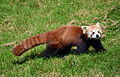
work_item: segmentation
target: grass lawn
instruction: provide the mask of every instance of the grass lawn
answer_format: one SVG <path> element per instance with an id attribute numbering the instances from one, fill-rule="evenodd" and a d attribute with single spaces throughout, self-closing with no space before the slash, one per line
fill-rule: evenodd
<path id="1" fill-rule="evenodd" d="M 118 0 L 1 0 L 0 3 L 0 77 L 42 77 L 40 76 L 47 77 L 120 77 L 120 1 Z M 11 49 L 24 39 L 34 35 L 46 32 L 57 28 L 66 25 L 69 21 L 74 20 L 76 21 L 75 25 L 84 25 L 95 24 L 96 22 L 100 22 L 103 29 L 104 39 L 103 37 L 102 42 L 104 46 L 107 50 L 105 53 L 94 53 L 92 49 L 88 51 L 89 53 L 78 55 L 70 54 L 66 56 L 63 58 L 54 57 L 49 59 L 44 59 L 38 56 L 41 52 L 45 50 L 45 45 L 41 45 L 34 48 L 25 53 L 21 56 L 17 57 L 12 54 Z"/>

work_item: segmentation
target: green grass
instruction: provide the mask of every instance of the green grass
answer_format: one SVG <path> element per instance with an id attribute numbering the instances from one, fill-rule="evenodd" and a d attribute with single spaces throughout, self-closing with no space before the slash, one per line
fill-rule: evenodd
<path id="1" fill-rule="evenodd" d="M 42 76 L 47 77 L 45 76 L 52 77 L 67 77 L 71 76 L 78 77 L 116 77 L 120 76 L 120 1 L 118 0 L 1 0 L 0 3 L 0 77 L 38 77 Z M 21 56 L 17 57 L 12 54 L 11 49 L 21 41 L 24 39 L 37 34 L 46 32 L 67 24 L 69 21 L 73 20 L 77 21 L 75 25 L 84 25 L 95 24 L 96 22 L 100 22 L 104 32 L 105 36 L 106 37 L 102 39 L 103 44 L 107 50 L 105 53 L 94 53 L 94 52 L 86 54 L 76 55 L 70 54 L 64 57 L 65 58 L 60 58 L 56 57 L 46 60 L 42 58 L 38 57 L 40 53 L 44 50 L 45 50 L 45 45 L 42 45 L 34 48 L 30 50 Z M 14 42 L 16 41 L 15 45 L 4 46 L 2 45 L 9 43 Z"/>

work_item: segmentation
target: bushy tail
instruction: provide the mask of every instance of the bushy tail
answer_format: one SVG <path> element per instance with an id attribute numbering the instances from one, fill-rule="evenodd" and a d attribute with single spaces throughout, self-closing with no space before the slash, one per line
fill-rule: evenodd
<path id="1" fill-rule="evenodd" d="M 26 51 L 38 45 L 46 43 L 47 39 L 47 34 L 40 34 L 33 36 L 27 39 L 26 39 L 18 44 L 16 47 L 14 47 L 12 51 L 14 55 L 19 56 L 21 55 Z"/>

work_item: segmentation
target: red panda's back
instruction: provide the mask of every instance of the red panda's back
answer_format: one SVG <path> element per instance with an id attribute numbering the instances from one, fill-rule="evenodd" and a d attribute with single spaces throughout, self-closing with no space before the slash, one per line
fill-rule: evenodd
<path id="1" fill-rule="evenodd" d="M 83 33 L 82 29 L 80 28 L 82 27 L 76 26 L 68 26 L 68 30 L 67 28 L 62 37 L 62 39 L 66 42 L 64 43 L 71 44 L 69 43 L 74 44 L 81 41 L 81 37 Z"/>
<path id="2" fill-rule="evenodd" d="M 50 41 L 59 41 L 60 40 L 67 29 L 67 27 L 62 27 L 60 28 L 59 28 L 55 30 L 53 30 L 47 33 L 48 37 L 47 35 L 47 40 Z"/>

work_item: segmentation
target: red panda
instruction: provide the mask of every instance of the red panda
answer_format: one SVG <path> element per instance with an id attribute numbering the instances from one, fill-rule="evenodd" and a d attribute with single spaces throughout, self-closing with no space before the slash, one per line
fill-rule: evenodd
<path id="1" fill-rule="evenodd" d="M 94 26 L 89 26 L 86 32 L 88 33 L 83 34 L 83 29 L 79 26 L 67 26 L 61 27 L 55 30 L 50 31 L 42 34 L 38 34 L 29 38 L 28 38 L 21 42 L 15 47 L 14 47 L 12 51 L 14 55 L 19 56 L 21 55 L 26 51 L 32 48 L 41 44 L 46 44 L 44 43 L 48 44 L 45 46 L 47 46 L 45 51 L 43 52 L 42 56 L 48 58 L 52 56 L 54 56 L 58 53 L 60 53 L 64 54 L 69 53 L 70 50 L 72 46 L 77 46 L 77 48 L 76 52 L 80 53 L 83 52 L 87 51 L 87 50 L 91 44 L 95 49 L 95 50 L 99 50 L 99 51 L 103 50 L 104 52 L 104 48 L 100 40 L 101 34 L 101 31 L 98 29 L 100 28 L 96 25 L 92 25 Z M 96 29 L 98 30 L 97 32 L 98 33 L 94 33 L 93 32 L 94 31 L 96 32 Z M 95 29 L 95 30 L 91 30 L 94 29 Z M 100 31 L 99 33 L 98 31 Z M 92 32 L 92 34 L 90 33 Z"/>
<path id="2" fill-rule="evenodd" d="M 99 22 L 97 23 L 96 24 L 96 25 L 85 26 L 81 26 L 81 27 L 83 31 L 83 35 L 87 36 L 87 39 L 86 36 L 84 40 L 86 41 L 82 42 L 86 45 L 82 48 L 85 48 L 87 50 L 88 50 L 89 46 L 92 45 L 96 52 L 97 51 L 105 51 L 105 49 L 102 44 L 100 40 L 102 36 L 102 33 Z M 72 49 L 74 50 L 79 49 L 75 46 L 73 46 Z M 86 48 L 84 47 L 88 47 Z"/>
<path id="3" fill-rule="evenodd" d="M 93 47 L 95 50 L 96 51 L 105 51 L 105 49 L 102 44 L 100 38 L 101 40 L 102 34 L 102 30 L 101 30 L 99 22 L 97 23 L 95 24 L 97 25 L 91 25 L 87 27 L 86 26 L 86 30 L 87 34 L 86 32 L 88 39 L 89 40 L 91 40 L 89 42 Z M 87 43 L 88 45 L 88 42 Z"/>

